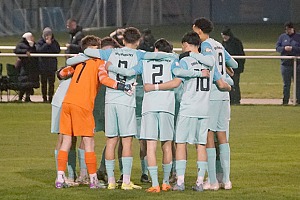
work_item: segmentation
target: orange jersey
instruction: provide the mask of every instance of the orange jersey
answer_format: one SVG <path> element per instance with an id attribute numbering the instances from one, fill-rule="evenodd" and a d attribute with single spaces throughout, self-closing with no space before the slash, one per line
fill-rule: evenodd
<path id="1" fill-rule="evenodd" d="M 113 80 L 114 79 L 109 78 L 107 72 L 105 68 L 105 61 L 96 58 L 94 59 L 90 59 L 83 63 L 78 64 L 75 69 L 75 71 L 73 67 L 69 66 L 63 69 L 60 73 L 61 76 L 70 75 L 68 74 L 73 73 L 72 81 L 71 81 L 70 85 L 63 102 L 73 104 L 88 110 L 91 111 L 94 109 L 94 102 L 99 88 L 101 84 L 105 85 L 112 88 L 117 88 L 117 81 Z"/>

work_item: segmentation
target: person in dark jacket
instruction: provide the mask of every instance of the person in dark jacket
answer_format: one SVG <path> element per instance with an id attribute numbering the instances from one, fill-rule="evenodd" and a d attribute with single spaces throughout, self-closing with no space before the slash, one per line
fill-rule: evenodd
<path id="1" fill-rule="evenodd" d="M 57 57 L 40 57 L 39 60 L 39 66 L 41 82 L 41 88 L 43 100 L 45 102 L 49 102 L 51 103 L 54 93 L 55 73 L 57 70 Z M 37 48 L 37 52 L 41 53 L 45 53 L 49 54 L 54 53 L 60 53 L 60 46 L 59 44 L 54 37 L 52 31 L 49 27 L 46 27 L 43 31 L 42 36 L 37 43 L 36 48 Z M 48 99 L 47 96 L 47 82 L 48 84 Z"/>
<path id="2" fill-rule="evenodd" d="M 33 93 L 33 88 L 39 88 L 39 77 L 38 58 L 36 57 L 30 57 L 31 52 L 32 53 L 36 53 L 36 49 L 33 35 L 29 32 L 27 32 L 23 34 L 22 39 L 16 46 L 14 53 L 19 54 L 27 54 L 27 57 L 19 57 L 19 62 L 18 66 L 20 71 L 19 79 L 20 83 L 20 88 L 19 99 L 21 102 L 25 93 L 25 102 L 31 102 L 30 97 Z"/>
<path id="3" fill-rule="evenodd" d="M 231 55 L 243 56 L 245 55 L 243 45 L 241 41 L 236 37 L 234 35 L 229 27 L 224 27 L 223 32 L 222 30 L 221 35 L 223 39 L 222 44 L 225 48 L 227 52 Z M 234 69 L 234 74 L 232 78 L 234 82 L 234 86 L 233 88 L 230 92 L 230 102 L 232 105 L 236 104 L 240 104 L 241 96 L 240 87 L 239 82 L 240 84 L 240 74 L 244 72 L 245 59 L 236 59 L 236 60 L 238 64 L 238 68 Z"/>
<path id="4" fill-rule="evenodd" d="M 66 52 L 68 54 L 79 54 L 77 53 L 83 52 L 81 48 L 81 40 L 84 36 L 81 26 L 77 25 L 77 23 L 75 19 L 68 19 L 67 22 L 67 28 L 70 35 L 70 39 L 69 43 L 66 44 L 67 49 Z"/>
<path id="5" fill-rule="evenodd" d="M 276 44 L 276 51 L 280 53 L 282 57 L 283 56 L 300 56 L 300 34 L 296 32 L 294 25 L 292 22 L 286 22 L 284 25 L 285 33 L 284 33 L 280 35 Z M 291 81 L 293 76 L 293 60 L 291 59 L 281 59 L 281 71 L 283 82 L 283 100 L 282 104 L 286 106 L 289 102 Z M 297 79 L 296 82 L 296 90 L 297 88 L 296 94 L 297 104 L 300 104 L 300 62 L 298 58 L 297 62 L 296 75 Z"/>

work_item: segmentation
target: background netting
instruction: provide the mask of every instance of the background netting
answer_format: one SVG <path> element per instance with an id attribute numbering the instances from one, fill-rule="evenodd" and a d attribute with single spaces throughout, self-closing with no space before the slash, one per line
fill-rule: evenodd
<path id="1" fill-rule="evenodd" d="M 294 0 L 275 0 L 271 1 L 257 0 L 62 0 L 0 0 L 0 36 L 18 34 L 28 31 L 41 31 L 44 27 L 49 26 L 55 31 L 65 31 L 65 23 L 68 18 L 74 17 L 83 28 L 97 28 L 109 26 L 115 26 L 120 27 L 126 25 L 159 25 L 191 23 L 194 18 L 203 16 L 211 19 L 216 23 L 228 24 L 241 23 L 283 23 L 290 20 L 296 23 L 300 22 L 300 5 L 300 1 Z"/>

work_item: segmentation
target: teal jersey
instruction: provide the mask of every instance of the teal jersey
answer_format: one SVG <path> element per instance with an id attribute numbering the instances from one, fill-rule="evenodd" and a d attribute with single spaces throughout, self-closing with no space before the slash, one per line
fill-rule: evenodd
<path id="1" fill-rule="evenodd" d="M 140 61 L 137 65 L 130 69 L 124 69 L 111 65 L 108 69 L 109 71 L 121 74 L 129 77 L 137 75 L 142 74 L 143 84 L 147 83 L 151 84 L 155 84 L 164 83 L 169 81 L 173 79 L 175 70 L 180 69 L 177 57 L 175 57 L 171 54 L 165 54 L 166 56 L 160 59 L 145 59 Z M 173 90 L 168 90 L 164 91 L 160 90 L 161 91 L 153 91 L 144 93 L 143 99 L 142 110 L 142 114 L 150 111 L 154 112 L 158 111 L 162 112 L 166 112 L 174 114 L 175 95 Z M 185 71 L 183 75 L 188 75 Z M 191 76 L 196 74 L 190 73 Z"/>
<path id="2" fill-rule="evenodd" d="M 136 65 L 137 65 L 139 60 L 143 58 L 145 52 L 125 47 L 121 48 L 117 48 L 104 50 L 99 49 L 100 57 L 103 59 L 109 61 L 115 66 L 122 68 L 130 69 Z M 124 93 L 123 91 L 111 89 L 112 88 L 107 88 L 105 98 L 105 103 L 118 104 L 124 105 L 132 107 L 136 107 L 136 101 L 135 92 L 134 94 L 130 96 Z M 112 72 L 108 72 L 109 77 L 115 80 L 120 81 L 124 81 L 127 83 L 134 83 L 136 80 L 136 76 L 129 76 L 131 77 L 122 76 L 119 74 Z"/>
<path id="3" fill-rule="evenodd" d="M 210 97 L 210 93 L 212 85 L 212 81 L 214 77 L 214 73 L 210 73 L 210 77 L 185 78 L 183 86 L 183 92 L 180 104 L 179 115 L 189 117 L 208 118 L 208 114 Z M 183 69 L 199 71 L 203 69 L 207 69 L 207 67 L 199 62 L 195 58 L 189 57 L 185 57 L 180 60 L 180 65 Z"/>
<path id="4" fill-rule="evenodd" d="M 177 59 L 172 59 L 164 58 L 166 59 L 154 60 L 144 60 L 140 63 L 143 65 L 143 69 L 142 73 L 143 83 L 156 84 L 164 83 L 173 80 L 173 75 L 172 71 L 176 68 L 179 68 L 179 64 Z M 157 111 L 170 113 L 174 115 L 175 111 L 175 95 L 174 90 L 161 90 L 157 91 L 145 92 L 142 105 L 142 114 L 152 111 L 153 112 Z"/>
<path id="5" fill-rule="evenodd" d="M 201 43 L 201 53 L 204 55 L 213 55 L 215 59 L 215 70 L 218 70 L 221 75 L 223 80 L 227 79 L 226 78 L 226 62 L 232 59 L 228 52 L 225 49 L 222 45 L 222 44 L 218 42 L 211 38 L 208 38 L 208 39 Z M 229 93 L 230 92 L 224 91 L 220 91 L 216 85 L 217 84 L 213 84 L 211 90 L 210 100 L 230 100 Z"/>

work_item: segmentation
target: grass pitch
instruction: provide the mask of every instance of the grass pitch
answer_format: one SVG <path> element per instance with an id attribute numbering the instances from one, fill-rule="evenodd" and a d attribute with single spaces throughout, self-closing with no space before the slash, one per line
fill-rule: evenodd
<path id="1" fill-rule="evenodd" d="M 233 185 L 233 189 L 229 191 L 221 190 L 215 192 L 209 191 L 198 193 L 190 190 L 196 179 L 196 158 L 194 146 L 189 146 L 189 151 L 186 175 L 186 192 L 162 192 L 158 194 L 149 194 L 143 191 L 151 185 L 141 184 L 143 190 L 125 191 L 118 189 L 113 191 L 105 190 L 91 190 L 86 186 L 57 190 L 54 186 L 56 174 L 55 169 L 54 152 L 57 136 L 50 133 L 50 123 L 51 105 L 39 103 L 2 103 L 0 107 L 0 116 L 1 120 L 0 127 L 0 144 L 1 148 L 0 155 L 0 195 L 0 199 L 104 199 L 232 199 L 299 199 L 300 193 L 299 189 L 300 171 L 299 143 L 300 135 L 300 106 L 249 106 L 245 105 L 232 107 L 230 136 L 231 156 L 231 178 Z M 132 180 L 139 185 L 140 171 L 140 165 L 138 153 L 138 144 L 134 140 L 134 160 L 132 174 Z M 99 161 L 105 140 L 102 132 L 96 134 L 96 148 L 97 158 Z M 161 163 L 161 151 L 158 149 L 158 164 Z M 160 182 L 162 177 L 162 170 L 159 164 Z M 114 173 L 119 176 L 118 166 Z"/>

